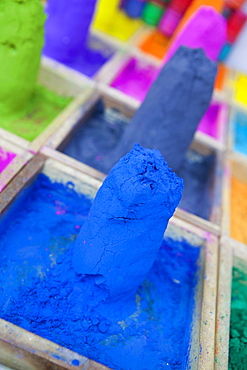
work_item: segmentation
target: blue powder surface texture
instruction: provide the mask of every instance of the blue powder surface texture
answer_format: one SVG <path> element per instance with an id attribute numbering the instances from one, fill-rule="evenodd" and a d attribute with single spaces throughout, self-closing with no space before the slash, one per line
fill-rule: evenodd
<path id="1" fill-rule="evenodd" d="M 135 143 L 151 149 L 158 149 L 171 168 L 176 172 L 181 166 L 188 148 L 192 140 L 198 125 L 209 105 L 211 100 L 217 68 L 216 63 L 208 59 L 202 49 L 191 49 L 181 46 L 167 64 L 163 68 L 149 91 L 145 100 L 134 116 L 115 149 L 107 157 L 102 159 L 104 167 L 104 172 L 108 173 L 114 164 L 133 147 Z"/>
<path id="2" fill-rule="evenodd" d="M 45 45 L 43 51 L 45 55 L 58 61 L 91 77 L 95 74 L 98 70 L 114 53 L 115 49 L 98 38 L 89 34 L 89 30 L 95 8 L 96 0 L 49 0 L 46 5 L 47 19 L 45 27 Z"/>
<path id="3" fill-rule="evenodd" d="M 96 284 L 104 286 L 111 297 L 115 297 L 133 293 L 144 280 L 153 264 L 155 258 L 162 241 L 169 219 L 173 214 L 181 198 L 183 186 L 183 182 L 167 165 L 158 151 L 146 149 L 136 144 L 130 153 L 126 154 L 113 168 L 103 183 L 97 194 L 89 213 L 87 220 L 84 224 L 76 241 L 73 260 L 74 268 L 78 274 L 95 279 Z"/>
<path id="4" fill-rule="evenodd" d="M 247 155 L 247 114 L 243 112 L 239 111 L 235 113 L 234 120 L 234 134 L 235 138 L 234 145 L 234 150 L 241 153 L 242 154 Z"/>
<path id="5" fill-rule="evenodd" d="M 200 248 L 190 245 L 186 240 L 167 237 L 163 240 L 155 261 L 146 279 L 138 289 L 134 298 L 130 297 L 108 303 L 101 302 L 106 293 L 90 279 L 83 278 L 76 273 L 71 264 L 73 249 L 73 242 L 76 238 L 80 226 L 84 222 L 91 205 L 90 199 L 74 191 L 72 182 L 65 185 L 52 181 L 42 173 L 36 181 L 11 208 L 1 223 L 0 245 L 2 253 L 0 263 L 0 297 L 1 317 L 13 323 L 54 342 L 102 363 L 116 370 L 134 370 L 185 369 L 188 361 L 193 310 L 195 303 L 195 295 L 198 279 Z"/>
<path id="6" fill-rule="evenodd" d="M 214 195 L 213 183 L 214 175 L 214 171 L 216 159 L 214 154 L 203 155 L 191 149 L 189 149 L 183 162 L 182 166 L 178 172 L 178 174 L 184 181 L 184 189 L 181 201 L 179 207 L 198 216 L 208 220 L 211 213 Z"/>

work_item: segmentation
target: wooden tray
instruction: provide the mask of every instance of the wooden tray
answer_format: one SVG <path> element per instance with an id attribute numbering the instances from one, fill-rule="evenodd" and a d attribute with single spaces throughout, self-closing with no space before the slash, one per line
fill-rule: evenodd
<path id="1" fill-rule="evenodd" d="M 198 287 L 196 294 L 196 303 L 194 313 L 190 357 L 190 369 L 212 370 L 214 362 L 214 345 L 215 331 L 216 299 L 218 244 L 218 238 L 211 234 L 178 218 L 173 217 L 168 228 L 166 235 L 180 239 L 184 238 L 201 250 L 201 261 L 202 265 Z M 20 328 L 4 320 L 0 320 L 0 362 L 9 367 L 26 370 L 33 369 L 81 369 L 102 370 L 107 368 L 88 359 Z M 54 180 L 65 183 L 69 180 L 74 182 L 76 191 L 80 191 L 93 197 L 101 184 L 100 181 L 77 169 L 70 167 L 64 163 L 48 158 L 42 155 L 36 155 L 4 190 L 0 196 L 0 213 L 4 216 L 18 197 L 21 190 L 30 185 L 35 179 L 36 175 L 40 172 L 44 173 Z M 80 366 L 73 366 L 71 362 L 74 358 L 80 361 Z"/>

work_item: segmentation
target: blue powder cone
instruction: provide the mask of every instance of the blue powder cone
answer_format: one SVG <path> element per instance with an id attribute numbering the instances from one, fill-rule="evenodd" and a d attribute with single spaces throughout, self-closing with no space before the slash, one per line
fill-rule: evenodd
<path id="1" fill-rule="evenodd" d="M 107 157 L 103 158 L 102 163 L 101 171 L 108 173 L 114 164 L 133 147 L 135 143 L 151 149 L 158 149 L 171 168 L 176 172 L 181 166 L 187 150 L 190 145 L 198 125 L 209 105 L 211 100 L 217 68 L 216 63 L 207 58 L 202 49 L 191 49 L 181 46 L 167 64 L 163 68 L 151 88 L 145 100 L 134 116 L 124 133 L 116 148 Z"/>
<path id="2" fill-rule="evenodd" d="M 134 292 L 146 277 L 153 263 L 162 241 L 168 222 L 180 200 L 183 186 L 183 182 L 167 165 L 158 150 L 145 149 L 137 145 L 115 165 L 99 190 L 90 210 L 88 218 L 81 230 L 75 245 L 73 257 L 73 266 L 78 274 L 90 277 L 94 276 L 98 284 L 104 284 L 111 297 L 123 295 L 127 293 Z"/>
<path id="3" fill-rule="evenodd" d="M 96 0 L 49 0 L 46 7 L 47 19 L 45 26 L 45 45 L 43 51 L 44 54 L 63 63 L 68 63 L 74 60 L 81 50 L 82 49 L 89 31 L 90 24 L 92 20 L 96 3 Z"/>

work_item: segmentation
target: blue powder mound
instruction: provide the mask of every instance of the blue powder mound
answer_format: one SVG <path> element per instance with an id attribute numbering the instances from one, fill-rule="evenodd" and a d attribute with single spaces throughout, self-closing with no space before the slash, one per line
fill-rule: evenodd
<path id="1" fill-rule="evenodd" d="M 95 8 L 96 0 L 49 0 L 46 6 L 47 20 L 45 26 L 45 45 L 43 51 L 45 55 L 58 61 L 91 77 L 95 74 L 98 70 L 113 54 L 115 50 L 105 43 L 94 37 L 89 37 L 89 30 Z"/>
<path id="2" fill-rule="evenodd" d="M 101 170 L 100 166 L 102 157 L 108 154 L 117 144 L 130 119 L 125 116 L 115 109 L 105 108 L 102 99 L 96 105 L 89 120 L 85 124 L 80 126 L 73 137 L 73 138 L 62 151 L 62 152 L 99 170 Z"/>
<path id="3" fill-rule="evenodd" d="M 213 191 L 212 187 L 215 163 L 216 158 L 214 154 L 208 155 L 202 155 L 193 150 L 190 149 L 187 153 L 184 161 L 182 166 L 178 172 L 178 175 L 183 178 L 184 182 L 184 189 L 181 201 L 179 204 L 179 207 L 187 211 L 205 219 L 209 219 L 212 207 L 213 195 Z"/>
<path id="4" fill-rule="evenodd" d="M 121 296 L 130 293 L 134 293 L 145 278 L 153 263 L 163 238 L 169 220 L 172 216 L 181 198 L 183 186 L 183 182 L 167 165 L 158 151 L 146 149 L 136 144 L 130 153 L 126 154 L 113 168 L 103 183 L 96 196 L 87 219 L 82 228 L 76 242 L 73 259 L 73 266 L 78 274 L 95 279 L 95 283 L 100 286 L 104 286 L 111 297 Z"/>
<path id="5" fill-rule="evenodd" d="M 247 117 L 246 113 L 239 111 L 235 114 L 234 119 L 234 133 L 235 139 L 234 146 L 234 150 L 242 154 L 247 155 Z"/>
<path id="6" fill-rule="evenodd" d="M 198 282 L 200 248 L 195 248 L 184 240 L 178 241 L 165 237 L 153 266 L 144 282 L 139 288 L 134 298 L 108 303 L 100 303 L 105 292 L 95 286 L 92 280 L 82 278 L 76 274 L 71 264 L 73 244 L 79 229 L 78 225 L 82 224 L 92 202 L 84 196 L 75 192 L 72 183 L 65 185 L 53 183 L 44 175 L 39 175 L 38 179 L 12 207 L 5 219 L 1 222 L 0 245 L 2 253 L 0 263 L 0 307 L 1 317 L 23 328 L 117 370 L 136 370 L 183 369 L 187 367 L 195 293 Z"/>
<path id="7" fill-rule="evenodd" d="M 181 166 L 186 152 L 193 138 L 195 132 L 199 123 L 206 111 L 211 100 L 217 68 L 216 63 L 208 59 L 202 49 L 191 49 L 181 46 L 167 64 L 163 68 L 158 77 L 153 84 L 145 100 L 136 113 L 121 139 L 115 149 L 107 157 L 102 159 L 103 172 L 108 173 L 114 164 L 133 147 L 135 143 L 151 149 L 158 149 L 171 168 L 176 172 Z"/>

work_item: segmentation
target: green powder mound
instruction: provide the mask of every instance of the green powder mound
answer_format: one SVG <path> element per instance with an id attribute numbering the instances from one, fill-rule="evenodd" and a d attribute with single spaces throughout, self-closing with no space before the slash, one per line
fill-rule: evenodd
<path id="1" fill-rule="evenodd" d="M 229 370 L 247 370 L 247 268 L 240 269 L 235 267 L 233 268 L 232 289 L 231 311 L 230 330 L 229 360 Z"/>
<path id="2" fill-rule="evenodd" d="M 33 94 L 29 100 L 24 110 L 23 110 L 17 114 L 13 114 L 3 119 L 1 116 L 0 123 L 0 127 L 1 127 L 25 139 L 31 141 L 37 137 L 51 122 L 68 104 L 72 99 L 67 97 L 60 96 L 53 92 L 42 86 L 36 86 Z"/>
<path id="3" fill-rule="evenodd" d="M 33 92 L 37 77 L 44 39 L 44 26 L 45 16 L 43 7 L 40 0 L 0 0 L 0 93 L 0 116 L 4 117 L 8 115 L 21 110 L 25 107 Z"/>

